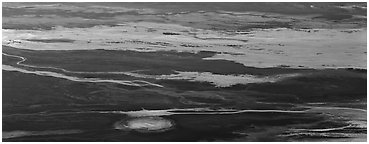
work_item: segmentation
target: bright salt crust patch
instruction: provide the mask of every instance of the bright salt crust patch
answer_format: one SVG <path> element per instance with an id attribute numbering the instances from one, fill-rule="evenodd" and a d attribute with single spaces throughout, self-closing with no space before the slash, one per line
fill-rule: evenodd
<path id="1" fill-rule="evenodd" d="M 209 82 L 214 85 L 218 87 L 229 87 L 233 85 L 239 84 L 260 83 L 271 82 L 275 82 L 288 78 L 300 76 L 300 74 L 285 74 L 269 76 L 264 76 L 242 75 L 227 75 L 213 74 L 209 72 L 183 72 L 177 71 L 176 70 L 177 74 L 165 75 L 148 75 L 133 73 L 127 72 L 126 74 L 131 76 L 145 78 L 163 79 L 172 80 L 184 80 L 202 82 Z"/>
<path id="2" fill-rule="evenodd" d="M 173 122 L 169 120 L 159 117 L 138 117 L 140 118 L 136 118 L 125 121 L 127 120 L 125 120 L 118 122 L 114 125 L 115 129 L 122 130 L 134 130 L 140 132 L 145 132 L 143 133 L 150 132 L 160 132 L 168 130 L 174 126 Z"/>
<path id="3" fill-rule="evenodd" d="M 254 37 L 250 37 L 248 43 L 249 48 L 242 52 L 245 55 L 240 55 L 220 54 L 210 58 L 204 58 L 208 60 L 225 59 L 242 63 L 248 66 L 261 67 L 269 67 L 285 65 L 292 67 L 324 68 L 350 67 L 366 69 L 366 29 L 351 29 L 347 30 L 343 29 L 326 29 L 300 30 L 298 31 L 290 29 L 273 29 L 269 30 L 264 30 L 255 32 Z"/>
<path id="4" fill-rule="evenodd" d="M 227 32 L 195 29 L 174 24 L 163 24 L 155 23 L 141 22 L 139 23 L 128 23 L 113 27 L 103 26 L 98 26 L 90 28 L 68 28 L 58 27 L 53 30 L 46 31 L 30 30 L 15 30 L 3 29 L 3 45 L 24 49 L 41 50 L 81 50 L 102 49 L 125 50 L 150 51 L 167 51 L 171 50 L 195 52 L 204 51 L 214 51 L 221 53 L 204 60 L 224 59 L 244 64 L 245 66 L 262 67 L 270 67 L 287 66 L 297 68 L 326 68 L 349 67 L 366 68 L 366 29 L 313 29 L 305 30 L 283 29 L 270 29 L 266 30 L 256 29 L 246 34 L 239 34 Z M 68 39 L 76 41 L 70 43 L 62 42 L 46 43 L 42 41 L 49 39 Z M 32 41 L 26 39 L 38 39 L 42 42 Z M 175 35 L 164 35 L 168 32 L 177 34 Z"/>

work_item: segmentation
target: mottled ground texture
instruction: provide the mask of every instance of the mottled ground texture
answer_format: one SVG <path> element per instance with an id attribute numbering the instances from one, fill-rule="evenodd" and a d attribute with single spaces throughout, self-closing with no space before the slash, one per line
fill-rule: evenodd
<path id="1" fill-rule="evenodd" d="M 367 141 L 367 59 L 367 7 L 366 3 L 13 3 L 2 3 L 2 72 L 3 76 L 2 99 L 2 141 L 188 141 L 262 141 L 266 142 L 279 141 L 331 141 L 340 142 Z"/>

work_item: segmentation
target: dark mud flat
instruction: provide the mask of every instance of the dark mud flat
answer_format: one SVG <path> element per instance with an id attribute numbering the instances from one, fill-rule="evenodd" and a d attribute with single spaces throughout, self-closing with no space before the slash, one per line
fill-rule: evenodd
<path id="1" fill-rule="evenodd" d="M 304 97 L 295 101 L 288 101 L 288 95 L 291 100 L 299 96 L 287 93 L 297 93 L 292 90 L 279 95 L 262 91 L 252 93 L 248 90 L 222 90 L 226 100 L 211 101 L 205 98 L 192 98 L 179 94 L 184 92 L 179 91 L 175 94 L 167 94 L 153 93 L 144 88 L 139 88 L 133 91 L 121 88 L 117 89 L 118 85 L 100 85 L 84 83 L 78 83 L 52 78 L 36 76 L 14 72 L 3 71 L 4 76 L 3 107 L 3 132 L 10 132 L 25 131 L 29 135 L 23 135 L 3 139 L 3 141 L 306 141 L 319 141 L 324 140 L 341 141 L 354 137 L 350 134 L 365 135 L 366 128 L 355 127 L 344 129 L 340 131 L 327 131 L 332 134 L 329 138 L 325 132 L 312 132 L 319 134 L 311 135 L 305 135 L 301 132 L 291 132 L 291 129 L 325 129 L 351 125 L 347 122 L 357 118 L 351 117 L 344 120 L 338 117 L 331 117 L 324 113 L 332 111 L 304 113 L 251 113 L 219 115 L 215 114 L 209 115 L 204 114 L 196 115 L 186 114 L 167 116 L 162 116 L 176 123 L 174 128 L 164 132 L 156 133 L 143 133 L 132 131 L 123 131 L 115 129 L 113 124 L 129 116 L 112 112 L 117 111 L 124 111 L 148 109 L 161 109 L 197 107 L 218 107 L 238 109 L 254 109 L 305 110 L 309 108 L 298 108 L 310 101 L 318 102 L 323 101 L 316 98 L 304 101 Z M 330 97 L 324 97 L 325 104 L 315 105 L 317 107 L 331 106 L 349 108 L 356 103 L 365 103 L 365 96 L 363 91 L 361 100 L 344 95 L 335 95 L 341 99 L 327 99 Z M 182 103 L 181 99 L 194 101 L 191 103 Z M 208 103 L 206 105 L 198 105 L 194 102 Z M 287 136 L 285 135 L 302 133 L 297 136 Z M 207 91 L 214 94 L 220 93 L 214 91 Z M 346 110 L 337 110 L 340 114 Z M 277 97 L 286 99 L 279 101 Z M 270 102 L 274 104 L 261 104 Z M 333 101 L 336 104 L 328 104 Z M 350 95 L 355 96 L 355 92 Z M 19 83 L 15 82 L 18 78 Z"/>
<path id="2" fill-rule="evenodd" d="M 311 72 L 316 70 L 310 69 L 299 69 L 277 68 L 261 68 L 247 67 L 241 64 L 225 60 L 203 60 L 202 58 L 210 57 L 218 53 L 216 52 L 206 51 L 202 51 L 196 54 L 188 52 L 165 51 L 151 52 L 119 51 L 111 50 L 85 50 L 63 51 L 39 51 L 15 49 L 7 46 L 3 46 L 3 52 L 9 54 L 21 56 L 27 58 L 26 64 L 38 66 L 52 66 L 62 68 L 73 71 L 84 71 L 91 72 L 98 71 L 102 72 L 107 71 L 128 71 L 143 70 L 138 73 L 149 74 L 172 74 L 176 71 L 186 71 L 207 72 L 211 72 L 215 74 L 238 74 L 267 75 L 300 72 Z M 58 60 L 54 58 L 58 56 Z"/>
<path id="3" fill-rule="evenodd" d="M 163 118 L 168 119 L 175 122 L 175 126 L 171 129 L 167 131 L 155 133 L 144 133 L 133 131 L 118 130 L 114 128 L 114 124 L 119 121 L 128 117 L 120 114 L 72 113 L 62 113 L 52 115 L 41 115 L 17 116 L 17 121 L 13 121 L 14 127 L 10 122 L 6 122 L 12 118 L 4 118 L 7 126 L 4 130 L 11 130 L 9 127 L 16 129 L 21 129 L 25 131 L 33 131 L 34 135 L 4 139 L 2 141 L 107 141 L 154 141 L 243 141 L 286 141 L 304 139 L 300 137 L 292 138 L 283 136 L 289 129 L 296 128 L 301 128 L 300 124 L 309 125 L 318 128 L 320 123 L 324 123 L 324 127 L 336 127 L 346 124 L 338 123 L 323 116 L 318 114 L 294 114 L 272 113 L 250 113 L 230 115 L 184 115 L 164 116 Z M 51 131 L 54 129 L 59 130 L 78 129 L 79 133 L 65 134 L 61 134 L 43 133 L 43 135 L 36 135 L 42 131 Z M 343 132 L 343 134 L 348 133 L 365 134 L 366 130 L 361 129 L 348 132 Z M 317 137 L 314 139 L 328 139 L 326 137 Z M 21 122 L 21 125 L 14 125 Z M 334 139 L 338 137 L 328 138 L 329 139 Z M 55 121 L 59 122 L 56 125 Z"/>
<path id="4" fill-rule="evenodd" d="M 16 72 L 3 71 L 3 134 L 3 141 L 320 141 L 324 140 L 343 141 L 350 139 L 358 139 L 362 141 L 357 135 L 365 135 L 367 129 L 356 125 L 350 126 L 349 121 L 364 121 L 359 115 L 363 115 L 360 110 L 364 110 L 366 105 L 366 71 L 349 69 L 325 70 L 305 70 L 283 69 L 287 72 L 302 73 L 301 77 L 287 79 L 279 82 L 241 85 L 223 88 L 216 88 L 208 83 L 196 82 L 188 82 L 177 80 L 150 80 L 165 86 L 161 88 L 138 87 L 107 83 L 87 83 L 70 81 L 53 77 L 46 77 Z M 118 130 L 113 127 L 115 123 L 132 116 L 116 112 L 119 111 L 161 110 L 176 108 L 198 108 L 200 107 L 209 107 L 214 109 L 257 110 L 303 111 L 321 107 L 333 107 L 346 109 L 319 109 L 299 113 L 271 112 L 260 112 L 229 114 L 190 114 L 191 111 L 182 111 L 179 115 L 158 116 L 174 122 L 176 126 L 166 131 L 155 133 L 144 133 L 137 131 Z M 4 52 L 23 56 L 28 58 L 30 65 L 59 67 L 67 69 L 80 68 L 79 64 L 65 65 L 69 59 L 86 61 L 98 55 L 96 51 L 75 51 L 71 52 L 55 51 L 41 51 L 37 54 L 31 51 L 4 48 Z M 160 53 L 138 53 L 137 52 L 118 52 L 120 56 L 125 54 L 131 58 L 138 60 L 148 56 L 159 61 L 151 61 L 159 63 L 162 55 L 182 63 L 181 59 L 190 59 L 200 61 L 204 53 L 199 54 L 166 52 Z M 116 51 L 98 51 L 99 55 L 112 55 L 109 60 L 113 63 L 120 64 L 121 60 L 113 57 Z M 3 56 L 3 63 L 18 67 L 16 58 Z M 262 75 L 266 75 L 272 68 L 265 69 L 253 68 Z M 344 127 L 349 126 L 339 131 L 320 131 L 326 129 Z M 357 115 L 341 115 L 329 114 L 335 111 Z M 164 65 L 169 69 L 184 68 L 177 65 Z M 48 56 L 61 56 L 66 58 L 55 60 Z M 204 67 L 191 67 L 195 70 L 200 70 Z M 82 58 L 72 57 L 84 53 Z M 101 68 L 98 63 L 93 68 Z M 296 129 L 308 129 L 300 131 L 293 131 Z M 313 105 L 309 103 L 322 103 L 323 104 Z M 145 67 L 145 63 L 139 66 Z M 247 70 L 247 66 L 241 68 Z M 358 108 L 357 104 L 363 106 Z M 97 77 L 100 75 L 91 75 Z M 213 72 L 217 72 L 216 68 Z"/>

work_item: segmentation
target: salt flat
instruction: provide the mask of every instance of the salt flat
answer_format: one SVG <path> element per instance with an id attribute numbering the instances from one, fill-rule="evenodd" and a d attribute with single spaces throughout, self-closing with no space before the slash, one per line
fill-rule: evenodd
<path id="1" fill-rule="evenodd" d="M 213 57 L 203 58 L 207 60 L 218 59 L 224 59 L 244 64 L 245 66 L 262 67 L 273 67 L 286 66 L 296 68 L 337 68 L 341 67 L 366 68 L 366 29 L 280 29 L 258 29 L 250 31 L 246 34 L 241 34 L 197 29 L 173 24 L 164 24 L 156 23 L 142 22 L 140 23 L 129 23 L 113 27 L 103 26 L 97 26 L 90 28 L 70 28 L 58 27 L 52 30 L 13 30 L 3 29 L 3 44 L 9 46 L 22 49 L 43 50 L 84 50 L 99 49 L 118 50 L 159 51 L 185 51 L 190 52 L 209 51 L 221 53 Z M 69 39 L 73 42 L 55 42 L 29 41 L 34 40 L 61 39 Z M 164 35 L 165 32 L 177 33 L 175 35 Z"/>

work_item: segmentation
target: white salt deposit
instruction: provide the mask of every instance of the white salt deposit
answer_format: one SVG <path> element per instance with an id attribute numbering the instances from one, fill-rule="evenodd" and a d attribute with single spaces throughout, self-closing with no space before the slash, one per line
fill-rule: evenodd
<path id="1" fill-rule="evenodd" d="M 168 50 L 195 52 L 202 51 L 214 51 L 223 53 L 203 59 L 207 60 L 223 59 L 241 63 L 247 66 L 260 67 L 270 67 L 287 66 L 295 68 L 330 68 L 345 67 L 366 68 L 366 28 L 360 29 L 286 29 L 256 29 L 244 35 L 230 34 L 227 32 L 195 29 L 175 24 L 165 24 L 145 22 L 140 22 L 136 23 L 127 23 L 115 27 L 101 26 L 97 26 L 89 28 L 70 28 L 58 27 L 52 30 L 23 30 L 3 29 L 3 45 L 24 49 L 41 50 L 81 50 L 104 49 L 121 50 L 154 51 L 170 51 Z M 76 41 L 69 43 L 63 42 L 47 43 L 43 42 L 27 41 L 27 39 L 70 39 Z M 170 32 L 177 33 L 180 35 L 163 35 L 164 32 Z M 157 31 L 148 32 L 151 28 Z M 167 45 L 161 45 L 164 41 Z M 230 54 L 237 53 L 237 55 Z"/>

